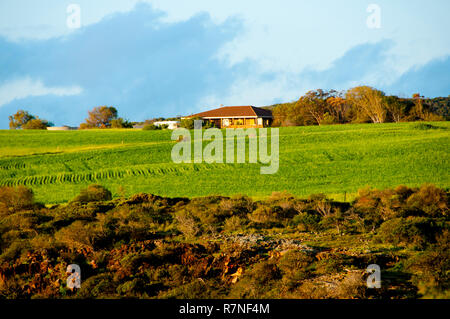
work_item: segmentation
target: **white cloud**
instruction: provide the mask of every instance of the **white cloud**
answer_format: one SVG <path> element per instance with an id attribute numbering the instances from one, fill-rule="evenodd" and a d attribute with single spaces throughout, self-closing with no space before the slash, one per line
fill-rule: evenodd
<path id="1" fill-rule="evenodd" d="M 41 80 L 34 80 L 29 77 L 24 78 L 18 79 L 5 83 L 0 86 L 0 107 L 12 101 L 17 99 L 21 99 L 33 96 L 43 96 L 48 95 L 65 96 L 76 95 L 80 94 L 83 90 L 80 86 L 60 87 L 48 87 L 43 84 Z"/>

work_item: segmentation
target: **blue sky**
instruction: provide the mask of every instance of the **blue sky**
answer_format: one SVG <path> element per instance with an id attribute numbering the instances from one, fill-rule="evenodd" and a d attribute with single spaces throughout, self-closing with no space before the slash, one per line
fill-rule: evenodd
<path id="1" fill-rule="evenodd" d="M 450 0 L 421 1 L 309 0 L 252 1 L 168 0 L 141 1 L 97 0 L 5 0 L 0 3 L 0 128 L 8 128 L 8 117 L 18 109 L 25 109 L 58 125 L 79 125 L 85 118 L 88 110 L 100 105 L 111 105 L 118 108 L 120 116 L 135 121 L 153 117 L 188 114 L 221 105 L 264 105 L 295 100 L 310 89 L 346 89 L 359 85 L 372 85 L 390 94 L 409 96 L 416 92 L 430 97 L 450 95 L 450 18 Z M 81 29 L 72 29 L 67 26 L 67 6 L 74 3 L 81 8 Z M 380 28 L 369 28 L 366 21 L 372 13 L 367 11 L 369 4 L 376 4 L 380 10 Z"/>

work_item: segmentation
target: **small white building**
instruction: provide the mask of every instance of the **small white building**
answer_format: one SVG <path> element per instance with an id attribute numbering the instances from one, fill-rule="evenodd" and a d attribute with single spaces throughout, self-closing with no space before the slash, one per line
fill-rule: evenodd
<path id="1" fill-rule="evenodd" d="M 77 127 L 73 127 L 65 126 L 58 127 L 52 126 L 54 127 L 47 127 L 47 130 L 52 131 L 62 131 L 75 130 L 79 129 Z"/>
<path id="2" fill-rule="evenodd" d="M 179 121 L 159 121 L 152 123 L 156 126 L 168 125 L 167 126 L 167 128 L 172 130 L 177 129 L 180 123 Z"/>

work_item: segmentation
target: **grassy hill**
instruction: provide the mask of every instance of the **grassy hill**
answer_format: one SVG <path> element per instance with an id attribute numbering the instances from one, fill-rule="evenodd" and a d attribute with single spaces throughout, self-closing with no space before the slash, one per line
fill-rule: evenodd
<path id="1" fill-rule="evenodd" d="M 306 196 L 313 193 L 324 193 L 338 200 L 349 199 L 361 188 L 368 186 L 379 188 L 393 187 L 402 184 L 410 186 L 432 183 L 445 188 L 450 186 L 449 170 L 450 122 L 436 122 L 429 125 L 420 123 L 341 125 L 333 126 L 280 128 L 280 165 L 278 173 L 273 175 L 260 175 L 261 164 L 174 164 L 171 160 L 171 150 L 175 142 L 170 140 L 171 131 L 109 130 L 51 132 L 47 131 L 0 131 L 0 185 L 25 185 L 33 190 L 38 201 L 49 203 L 59 203 L 71 199 L 89 184 L 101 184 L 111 190 L 114 196 L 128 195 L 141 192 L 173 197 L 192 197 L 218 194 L 223 195 L 244 194 L 255 197 L 264 197 L 275 191 L 286 191 L 298 196 Z"/>

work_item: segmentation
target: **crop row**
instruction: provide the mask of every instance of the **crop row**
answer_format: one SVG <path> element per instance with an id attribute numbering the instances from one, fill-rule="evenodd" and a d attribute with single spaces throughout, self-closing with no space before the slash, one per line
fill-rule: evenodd
<path id="1" fill-rule="evenodd" d="M 26 185 L 24 186 L 55 184 L 93 182 L 108 179 L 118 179 L 126 177 L 160 175 L 170 174 L 181 175 L 187 172 L 192 171 L 206 170 L 213 169 L 217 169 L 219 165 L 180 165 L 175 165 L 159 164 L 157 165 L 143 165 L 127 168 L 116 168 L 98 171 L 97 172 L 75 173 L 62 173 L 51 175 L 36 175 L 17 178 L 6 179 L 0 182 L 0 186 L 11 186 Z M 225 165 L 220 165 L 222 169 L 228 167 Z"/>
<path id="2" fill-rule="evenodd" d="M 25 169 L 27 164 L 19 162 L 17 163 L 5 164 L 1 165 L 0 163 L 0 170 L 12 170 Z"/>

